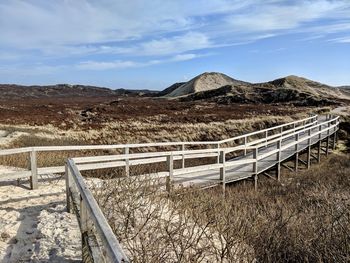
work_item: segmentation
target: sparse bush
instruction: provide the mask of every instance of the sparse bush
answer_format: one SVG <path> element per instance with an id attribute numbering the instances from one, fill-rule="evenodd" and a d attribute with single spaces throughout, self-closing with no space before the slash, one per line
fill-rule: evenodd
<path id="1" fill-rule="evenodd" d="M 350 181 L 350 157 L 343 155 L 333 155 L 319 166 L 315 166 L 297 175 L 290 173 L 283 176 L 283 185 L 271 180 L 264 180 L 258 192 L 255 192 L 250 184 L 227 187 L 225 198 L 218 189 L 205 190 L 189 189 L 180 189 L 166 196 L 162 190 L 164 182 L 160 179 L 144 181 L 134 177 L 124 180 L 104 180 L 93 188 L 96 197 L 119 240 L 133 262 L 301 262 L 348 262 L 350 258 L 350 197 L 349 193 Z"/>

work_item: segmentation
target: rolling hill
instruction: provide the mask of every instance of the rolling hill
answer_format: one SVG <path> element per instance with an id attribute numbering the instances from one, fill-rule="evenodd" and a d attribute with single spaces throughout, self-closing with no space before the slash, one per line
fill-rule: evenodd
<path id="1" fill-rule="evenodd" d="M 168 88 L 170 92 L 164 95 L 167 97 L 175 97 L 187 95 L 192 93 L 216 89 L 226 85 L 236 85 L 245 84 L 245 82 L 234 79 L 226 75 L 221 73 L 212 72 L 210 73 L 204 73 L 194 78 L 187 82 L 183 83 L 178 83 L 179 85 L 176 89 L 170 89 L 175 85 L 173 85 Z"/>
<path id="2" fill-rule="evenodd" d="M 121 96 L 149 96 L 159 93 L 155 91 L 145 90 L 134 90 L 118 89 L 114 90 L 106 88 L 93 86 L 81 85 L 74 85 L 62 84 L 42 86 L 37 85 L 33 86 L 26 86 L 11 84 L 0 84 L 0 99 L 4 100 L 9 99 L 37 98 L 59 98 L 82 97 L 98 97 Z"/>
<path id="3" fill-rule="evenodd" d="M 342 88 L 332 87 L 321 83 L 296 76 L 289 76 L 271 81 L 262 83 L 252 83 L 236 80 L 226 75 L 219 73 L 204 73 L 187 82 L 176 86 L 172 85 L 171 88 L 165 89 L 162 93 L 165 98 L 176 99 L 183 101 L 188 101 L 205 100 L 220 103 L 291 103 L 297 105 L 311 105 L 316 106 L 325 105 L 329 105 L 337 103 L 341 100 L 350 100 L 349 92 Z"/>

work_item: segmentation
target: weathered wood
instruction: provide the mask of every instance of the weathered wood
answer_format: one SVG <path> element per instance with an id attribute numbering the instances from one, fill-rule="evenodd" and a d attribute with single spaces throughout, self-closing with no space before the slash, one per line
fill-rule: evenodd
<path id="1" fill-rule="evenodd" d="M 26 170 L 24 171 L 20 171 L 8 173 L 0 174 L 0 180 L 7 180 L 11 179 L 15 180 L 16 179 L 27 178 L 31 176 L 31 171 Z"/>
<path id="2" fill-rule="evenodd" d="M 253 164 L 254 181 L 254 187 L 257 192 L 258 188 L 258 157 L 259 153 L 258 152 L 258 148 L 256 148 L 253 152 L 253 157 L 256 161 Z"/>
<path id="3" fill-rule="evenodd" d="M 174 171 L 173 166 L 174 164 L 173 155 L 171 154 L 167 156 L 167 162 L 168 172 L 169 174 L 167 180 L 166 187 L 168 192 L 170 192 L 171 188 L 171 185 L 174 178 Z"/>
<path id="4" fill-rule="evenodd" d="M 176 176 L 183 176 L 189 173 L 189 177 L 196 172 L 201 173 L 215 170 L 217 184 L 222 184 L 224 190 L 226 182 L 249 178 L 254 179 L 254 186 L 257 191 L 258 187 L 258 173 L 266 173 L 266 169 L 274 165 L 278 164 L 277 177 L 278 181 L 280 177 L 280 165 L 286 166 L 281 162 L 296 153 L 296 162 L 298 162 L 299 151 L 308 150 L 308 162 L 299 161 L 306 164 L 309 163 L 311 154 L 311 146 L 324 138 L 324 133 L 336 132 L 337 127 L 337 122 L 322 129 L 322 124 L 312 125 L 304 123 L 304 126 L 292 131 L 281 128 L 279 138 L 268 136 L 269 133 L 265 131 L 265 136 L 263 144 L 257 144 L 261 139 L 255 140 L 252 145 L 259 145 L 254 147 L 247 147 L 246 143 L 237 147 L 214 149 L 207 149 L 191 151 L 187 151 L 181 145 L 181 151 L 167 152 L 157 152 L 132 154 L 125 152 L 121 155 L 117 155 L 113 157 L 91 158 L 87 161 L 83 158 L 77 158 L 78 164 L 80 160 L 83 165 L 91 165 L 90 168 L 95 168 L 102 163 L 105 165 L 126 165 L 127 158 L 130 165 L 152 161 L 162 162 L 167 161 L 168 167 L 168 173 L 166 177 L 169 181 L 168 189 L 170 190 L 170 183 L 176 182 Z M 78 189 L 82 199 L 82 204 L 87 206 L 80 209 L 81 213 L 85 210 L 85 218 L 91 217 L 91 219 L 85 219 L 81 215 L 82 221 L 93 222 L 107 252 L 109 258 L 125 257 L 116 239 L 112 242 L 118 246 L 112 246 L 108 241 L 109 235 L 113 235 L 105 224 L 106 222 L 94 199 L 86 186 L 76 165 L 73 160 L 68 160 L 67 169 L 72 173 L 71 178 L 66 176 L 68 186 L 67 192 L 70 192 L 69 187 L 70 182 L 74 183 Z M 184 160 L 186 157 L 197 154 L 195 158 L 204 157 L 211 155 L 216 156 L 219 152 L 219 163 L 184 168 L 184 164 L 180 169 L 174 169 L 174 160 Z M 226 160 L 225 155 L 231 151 L 240 151 L 245 150 L 245 156 L 240 159 Z M 250 163 L 249 172 L 240 171 L 238 166 L 246 166 Z M 237 177 L 232 177 L 236 170 L 238 175 Z M 90 227 L 82 227 L 82 232 Z M 218 173 L 219 169 L 220 180 L 217 179 Z M 248 149 L 254 151 L 248 153 Z M 274 157 L 273 154 L 277 154 L 277 158 Z M 276 146 L 270 146 L 275 143 Z"/>
<path id="5" fill-rule="evenodd" d="M 184 168 L 185 168 L 185 154 L 182 154 L 182 163 L 181 167 Z M 185 152 L 184 151 L 186 150 L 185 145 L 186 144 L 182 144 L 181 147 L 181 151 Z"/>
<path id="6" fill-rule="evenodd" d="M 38 187 L 38 175 L 37 164 L 37 160 L 36 151 L 32 150 L 31 152 L 30 150 L 30 169 L 31 173 L 30 182 L 31 189 L 37 189 Z"/>
<path id="7" fill-rule="evenodd" d="M 308 165 L 307 162 L 306 162 L 303 160 L 299 158 L 298 161 L 305 165 L 306 167 Z"/>
<path id="8" fill-rule="evenodd" d="M 280 181 L 281 164 L 281 141 L 280 139 L 277 143 L 277 150 L 278 148 L 277 156 L 277 160 L 276 158 L 277 163 L 276 168 L 276 172 L 277 180 Z"/>
<path id="9" fill-rule="evenodd" d="M 220 166 L 221 164 L 220 171 L 220 179 L 222 183 L 222 188 L 224 193 L 225 191 L 225 185 L 226 179 L 225 174 L 226 170 L 225 165 L 226 160 L 225 160 L 226 158 L 225 151 L 220 151 L 219 160 Z"/>
<path id="10" fill-rule="evenodd" d="M 72 181 L 71 181 L 72 179 L 70 174 L 71 172 L 69 168 L 68 169 L 68 165 L 66 162 L 65 169 L 65 175 L 66 193 L 66 202 L 67 212 L 69 213 L 73 212 L 71 210 L 71 200 L 70 189 Z"/>
<path id="11" fill-rule="evenodd" d="M 281 166 L 287 169 L 292 172 L 296 171 L 295 170 L 284 163 L 281 163 Z"/>
<path id="12" fill-rule="evenodd" d="M 226 163 L 226 166 L 233 170 L 237 166 L 251 163 L 251 153 L 247 152 L 255 148 L 250 146 L 255 145 L 255 147 L 263 147 L 270 150 L 263 152 L 258 156 L 258 162 L 263 159 L 268 159 L 279 150 L 269 147 L 275 142 L 281 139 L 285 141 L 281 146 L 281 152 L 289 151 L 294 145 L 298 152 L 298 145 L 304 145 L 306 139 L 309 142 L 318 143 L 314 141 L 317 135 L 321 139 L 325 132 L 330 135 L 336 132 L 338 127 L 338 117 L 330 119 L 328 121 L 317 124 L 317 116 L 304 119 L 304 126 L 297 126 L 296 123 L 303 123 L 300 121 L 293 122 L 240 136 L 216 142 L 186 142 L 142 144 L 114 145 L 65 146 L 31 147 L 20 149 L 8 150 L 0 151 L 0 156 L 2 153 L 13 154 L 18 152 L 45 151 L 59 151 L 97 149 L 115 149 L 128 147 L 133 148 L 142 147 L 175 146 L 181 147 L 181 151 L 175 151 L 173 154 L 173 160 L 182 160 L 192 158 L 205 158 L 211 156 L 217 156 L 219 152 L 218 149 L 184 150 L 181 145 L 211 145 L 216 146 L 222 144 L 222 142 L 229 142 L 241 138 L 246 140 L 246 144 L 228 148 L 229 147 L 222 148 L 226 153 L 244 150 L 246 158 L 238 160 L 231 160 Z M 84 170 L 104 168 L 111 168 L 121 166 L 127 166 L 151 163 L 164 162 L 169 152 L 152 152 L 132 154 L 126 152 L 123 154 L 98 157 L 77 158 L 76 162 L 79 163 L 79 169 Z M 36 174 L 43 174 L 53 172 L 64 172 L 64 166 L 59 166 L 55 167 L 42 167 L 36 169 Z M 248 137 L 259 133 L 265 133 L 264 139 L 255 139 L 248 143 Z M 290 140 L 290 137 L 303 135 L 294 142 Z M 275 131 L 281 129 L 279 134 L 273 134 L 269 135 L 269 131 Z M 0 175 L 0 178 L 8 177 L 11 175 Z M 216 169 L 215 166 L 209 166 L 208 169 Z M 192 170 L 187 168 L 186 173 Z M 198 168 L 192 171 L 197 172 Z M 309 134 L 305 137 L 305 132 Z M 315 133 L 316 127 L 318 131 Z"/>
<path id="13" fill-rule="evenodd" d="M 125 147 L 124 150 L 124 155 L 126 156 L 125 161 L 125 173 L 126 177 L 129 177 L 130 175 L 130 161 L 128 157 L 129 153 L 129 147 Z"/>
<path id="14" fill-rule="evenodd" d="M 67 163 L 72 175 L 73 180 L 77 187 L 82 199 L 85 202 L 86 208 L 98 234 L 100 239 L 103 243 L 104 248 L 106 249 L 109 260 L 109 262 L 129 262 L 118 241 L 112 231 L 108 223 L 97 203 L 88 187 L 86 185 L 79 171 L 72 160 L 68 159 Z"/>
<path id="15" fill-rule="evenodd" d="M 310 157 L 314 159 L 318 162 L 318 156 L 315 155 L 311 153 L 310 156 Z"/>
<path id="16" fill-rule="evenodd" d="M 306 164 L 307 168 L 308 169 L 309 169 L 311 165 L 311 145 L 309 145 L 307 149 L 307 166 Z"/>

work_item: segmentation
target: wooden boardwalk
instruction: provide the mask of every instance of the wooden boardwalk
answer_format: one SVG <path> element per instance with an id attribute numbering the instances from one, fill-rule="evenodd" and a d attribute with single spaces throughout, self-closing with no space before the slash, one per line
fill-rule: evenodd
<path id="1" fill-rule="evenodd" d="M 166 164 L 166 168 L 156 174 L 136 175 L 147 178 L 155 176 L 164 178 L 166 183 L 166 189 L 170 191 L 174 187 L 181 185 L 186 186 L 212 187 L 218 185 L 222 185 L 224 191 L 226 184 L 241 180 L 254 179 L 256 189 L 257 188 L 258 176 L 274 170 L 276 180 L 280 180 L 280 169 L 284 162 L 292 160 L 295 166 L 286 168 L 297 170 L 299 163 L 303 163 L 306 167 L 310 167 L 312 157 L 319 162 L 322 151 L 328 154 L 330 147 L 335 147 L 337 139 L 336 135 L 339 128 L 339 117 L 327 115 L 329 116 L 315 116 L 219 141 L 199 142 L 169 142 L 138 144 L 112 145 L 58 146 L 38 147 L 30 147 L 15 149 L 0 150 L 0 156 L 4 156 L 20 154 L 28 154 L 29 166 L 27 170 L 0 174 L 0 180 L 12 180 L 29 177 L 32 189 L 39 188 L 38 175 L 50 173 L 65 173 L 67 210 L 76 213 L 82 235 L 83 253 L 83 262 L 88 262 L 92 259 L 98 262 L 104 261 L 111 262 L 130 262 L 124 252 L 82 176 L 80 171 L 110 168 L 123 168 L 125 177 L 130 177 L 130 167 L 139 165 L 158 164 Z M 68 158 L 65 165 L 53 167 L 37 167 L 37 152 L 62 151 L 83 151 L 85 150 L 98 150 L 111 151 L 109 155 L 85 157 Z M 205 162 L 188 162 L 192 160 L 199 160 L 204 158 L 206 164 L 197 164 Z M 306 153 L 306 159 L 300 160 L 299 155 Z M 317 151 L 316 155 L 311 153 L 314 147 Z"/>
<path id="2" fill-rule="evenodd" d="M 298 140 L 294 138 L 281 139 L 281 148 L 286 147 L 281 151 L 278 150 L 278 143 L 268 145 L 259 148 L 258 156 L 268 155 L 267 157 L 258 159 L 256 168 L 254 167 L 255 163 L 250 163 L 238 165 L 225 170 L 225 183 L 229 183 L 254 177 L 257 174 L 264 173 L 272 168 L 276 167 L 277 178 L 280 172 L 278 167 L 281 163 L 294 157 L 295 167 L 293 167 L 297 170 L 300 160 L 298 155 L 306 150 L 307 154 L 306 166 L 310 165 L 311 152 L 309 152 L 313 146 L 317 145 L 317 157 L 318 161 L 322 150 L 320 141 L 329 139 L 330 136 L 333 135 L 333 143 L 335 143 L 334 138 L 337 129 L 335 128 L 318 134 L 320 126 L 314 128 L 310 129 L 310 142 L 308 139 L 303 141 L 302 140 L 309 137 L 309 132 L 303 132 L 299 133 Z M 178 175 L 174 177 L 174 183 L 186 186 L 191 185 L 195 185 L 204 187 L 208 187 L 223 183 L 218 170 L 208 170 L 199 172 Z M 231 161 L 232 162 L 239 160 L 241 161 L 254 159 L 252 151 L 244 156 L 240 156 L 226 161 L 226 165 L 229 166 Z M 324 118 L 317 123 L 321 124 L 326 121 Z M 329 141 L 326 147 L 327 149 L 329 146 Z M 269 153 L 273 153 L 270 156 Z M 293 144 L 298 141 L 300 142 Z"/>
<path id="3" fill-rule="evenodd" d="M 219 184 L 225 185 L 229 183 L 250 178 L 254 178 L 256 187 L 259 174 L 265 174 L 274 167 L 276 174 L 276 179 L 280 180 L 280 169 L 284 162 L 293 158 L 296 170 L 300 162 L 310 167 L 311 157 L 320 161 L 321 152 L 324 151 L 328 154 L 331 138 L 334 147 L 336 142 L 336 134 L 339 123 L 338 117 L 326 116 L 315 116 L 306 119 L 239 136 L 218 142 L 208 144 L 206 148 L 193 150 L 185 149 L 184 145 L 175 151 L 169 151 L 137 153 L 126 153 L 118 155 L 72 158 L 79 170 L 91 170 L 104 168 L 125 167 L 125 176 L 129 176 L 129 166 L 160 163 L 167 162 L 167 170 L 142 176 L 167 178 L 168 189 L 179 185 L 186 186 L 212 187 Z M 207 164 L 194 166 L 185 161 L 191 159 L 201 159 L 210 158 L 216 161 Z M 299 159 L 299 154 L 306 152 L 306 161 Z M 312 148 L 317 145 L 317 152 L 316 156 L 312 154 Z M 180 168 L 175 164 L 182 160 L 182 164 Z M 326 143 L 326 149 L 321 145 L 322 140 Z M 233 152 L 237 157 L 229 157 Z"/>

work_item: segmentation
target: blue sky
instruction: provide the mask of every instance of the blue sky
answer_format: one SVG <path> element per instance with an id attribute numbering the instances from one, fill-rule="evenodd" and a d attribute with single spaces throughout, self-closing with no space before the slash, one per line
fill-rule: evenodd
<path id="1" fill-rule="evenodd" d="M 292 74 L 302 76 L 332 85 L 350 85 L 350 0 L 230 0 L 154 0 L 150 1 L 138 0 L 0 0 L 0 83 L 35 84 L 52 84 L 61 83 L 98 85 L 112 88 L 163 89 L 175 82 L 188 80 L 200 73 L 208 71 L 223 72 L 237 79 L 254 82 L 261 82 Z"/>

